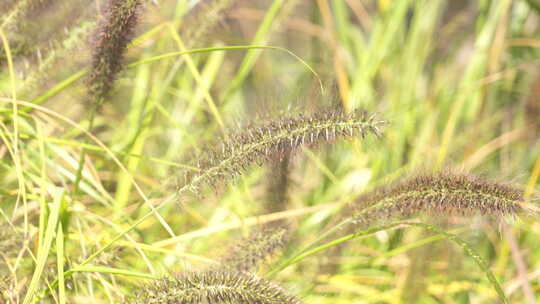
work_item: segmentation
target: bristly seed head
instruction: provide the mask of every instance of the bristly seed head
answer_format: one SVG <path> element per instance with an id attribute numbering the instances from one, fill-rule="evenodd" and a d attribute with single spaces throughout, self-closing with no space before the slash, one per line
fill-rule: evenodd
<path id="1" fill-rule="evenodd" d="M 113 83 L 117 75 L 121 71 L 124 53 L 133 34 L 138 21 L 138 12 L 141 6 L 142 0 L 110 0 L 108 6 L 106 18 L 98 30 L 97 43 L 93 48 L 91 72 L 88 82 L 89 94 L 91 99 L 98 107 L 108 95 L 113 86 Z"/>
<path id="2" fill-rule="evenodd" d="M 445 216 L 452 215 L 459 215 L 463 216 L 478 215 L 494 216 L 515 215 L 522 210 L 523 192 L 509 185 L 487 181 L 480 178 L 468 175 L 445 172 L 440 173 L 417 176 L 391 186 L 383 186 L 359 197 L 354 204 L 351 218 L 354 223 L 368 224 L 376 220 L 394 219 L 423 212 L 428 214 Z"/>
<path id="3" fill-rule="evenodd" d="M 257 267 L 263 262 L 286 244 L 288 237 L 288 229 L 286 225 L 281 225 L 277 226 L 266 226 L 256 230 L 249 237 L 241 239 L 232 246 L 221 260 L 221 264 L 224 266 L 237 271 L 251 271 L 255 272 Z"/>
<path id="4" fill-rule="evenodd" d="M 267 280 L 248 273 L 229 271 L 217 271 L 196 272 L 181 274 L 171 278 L 164 278 L 145 288 L 132 300 L 128 302 L 133 304 L 172 303 L 192 304 L 205 303 L 211 304 L 216 303 L 242 303 L 249 304 L 253 303 L 264 304 L 300 304 L 300 300 L 285 293 L 283 289 L 274 283 Z"/>
<path id="5" fill-rule="evenodd" d="M 184 186 L 180 187 L 179 192 L 189 190 L 196 193 L 200 185 L 207 184 L 214 186 L 221 180 L 234 178 L 253 164 L 260 164 L 266 160 L 280 157 L 288 152 L 292 152 L 302 145 L 315 145 L 324 141 L 332 141 L 340 137 L 351 137 L 359 134 L 362 138 L 371 133 L 377 135 L 381 134 L 380 127 L 386 122 L 377 120 L 373 116 L 361 111 L 356 111 L 352 113 L 347 113 L 335 111 L 324 111 L 311 116 L 298 115 L 297 117 L 287 118 L 264 125 L 251 127 L 236 135 L 232 135 L 223 140 L 219 148 L 208 148 L 209 152 L 201 158 L 197 170 L 186 173 Z"/>

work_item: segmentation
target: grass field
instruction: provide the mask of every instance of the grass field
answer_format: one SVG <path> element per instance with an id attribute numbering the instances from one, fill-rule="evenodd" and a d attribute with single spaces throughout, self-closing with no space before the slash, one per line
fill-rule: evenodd
<path id="1" fill-rule="evenodd" d="M 0 0 L 0 303 L 497 303 L 536 303 L 540 298 L 540 56 L 540 2 L 536 0 L 188 0 Z"/>

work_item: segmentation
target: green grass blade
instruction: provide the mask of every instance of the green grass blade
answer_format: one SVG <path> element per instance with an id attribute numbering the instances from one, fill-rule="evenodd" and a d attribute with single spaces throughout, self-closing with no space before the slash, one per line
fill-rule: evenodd
<path id="1" fill-rule="evenodd" d="M 324 91 L 321 79 L 314 69 L 306 62 L 301 58 L 292 52 L 284 48 L 275 46 L 255 45 L 246 45 L 242 46 L 233 46 L 215 47 L 194 49 L 181 52 L 172 52 L 140 60 L 127 65 L 127 68 L 133 68 L 145 64 L 153 63 L 165 59 L 185 55 L 218 51 L 241 50 L 270 49 L 282 51 L 287 53 L 295 58 L 311 72 L 318 80 L 321 91 Z M 88 74 L 88 70 L 84 69 L 70 76 L 43 94 L 35 98 L 32 103 L 37 104 L 41 104 L 58 94 Z"/>
<path id="2" fill-rule="evenodd" d="M 43 94 L 39 96 L 32 100 L 32 103 L 37 104 L 42 104 L 46 101 L 55 96 L 61 92 L 65 89 L 73 84 L 85 76 L 88 72 L 89 71 L 85 69 L 78 72 L 70 76 Z"/>
<path id="3" fill-rule="evenodd" d="M 68 302 L 66 302 L 66 293 L 64 275 L 64 236 L 63 231 L 62 224 L 61 221 L 58 225 L 58 228 L 56 240 L 57 262 L 58 287 L 59 292 L 58 296 L 60 304 L 64 304 Z"/>
<path id="4" fill-rule="evenodd" d="M 63 191 L 58 192 L 60 193 L 56 193 L 55 198 L 52 204 L 51 209 L 47 223 L 46 230 L 44 235 L 43 246 L 40 246 L 38 250 L 36 266 L 30 283 L 28 286 L 28 289 L 24 299 L 23 304 L 28 304 L 33 302 L 34 296 L 38 288 L 38 285 L 44 270 L 47 259 L 49 255 L 54 235 L 57 229 L 58 220 L 59 218 L 60 206 L 63 199 Z"/>
<path id="5" fill-rule="evenodd" d="M 488 279 L 496 291 L 502 303 L 509 303 L 500 285 L 492 272 L 483 258 L 466 242 L 460 238 L 456 235 L 446 231 L 433 225 L 428 224 L 424 223 L 403 223 L 410 226 L 415 226 L 420 227 L 425 229 L 445 236 L 449 240 L 455 243 L 463 249 L 467 255 L 473 259 L 474 261 L 485 274 Z"/>

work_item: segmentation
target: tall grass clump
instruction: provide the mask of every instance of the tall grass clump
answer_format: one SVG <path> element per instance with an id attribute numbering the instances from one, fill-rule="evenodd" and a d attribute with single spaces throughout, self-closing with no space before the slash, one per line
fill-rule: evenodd
<path id="1" fill-rule="evenodd" d="M 250 271 L 255 272 L 260 264 L 268 260 L 275 255 L 285 246 L 288 241 L 290 232 L 287 224 L 277 224 L 264 226 L 254 231 L 247 237 L 235 242 L 219 260 L 222 266 L 242 272 Z"/>
<path id="2" fill-rule="evenodd" d="M 463 303 L 536 303 L 540 297 L 537 268 L 540 262 L 538 213 L 540 170 L 538 72 L 540 17 L 534 0 L 402 0 L 398 1 L 200 0 L 0 0 L 0 299 L 0 303 L 323 303 Z"/>
<path id="3" fill-rule="evenodd" d="M 529 126 L 528 130 L 529 136 L 532 140 L 537 139 L 540 132 L 540 121 L 536 118 L 540 116 L 540 73 L 537 73 L 537 75 L 534 79 L 530 85 L 530 90 L 526 99 L 525 108 L 526 116 L 526 120 Z"/>

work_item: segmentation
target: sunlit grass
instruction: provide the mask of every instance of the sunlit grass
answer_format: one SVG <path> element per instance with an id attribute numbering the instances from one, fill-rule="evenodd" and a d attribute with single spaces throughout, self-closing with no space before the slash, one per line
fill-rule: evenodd
<path id="1" fill-rule="evenodd" d="M 1 227 L 13 227 L 23 235 L 16 243 L 6 236 L 0 243 L 0 302 L 91 303 L 123 302 L 159 277 L 217 267 L 231 241 L 244 239 L 261 226 L 287 222 L 291 236 L 272 260 L 259 251 L 256 258 L 267 262 L 250 270 L 306 303 L 493 303 L 498 299 L 512 303 L 531 303 L 540 298 L 538 241 L 540 230 L 537 219 L 540 167 L 540 135 L 530 103 L 540 103 L 533 86 L 540 62 L 540 15 L 534 0 L 466 1 L 422 0 L 418 1 L 346 0 L 288 1 L 180 0 L 144 1 L 133 35 L 129 35 L 119 75 L 103 77 L 112 90 L 100 96 L 102 106 L 91 109 L 88 87 L 96 29 L 105 19 L 94 13 L 105 8 L 110 1 L 94 1 L 86 7 L 34 0 L 8 1 L 0 5 L 0 176 Z M 526 214 L 511 218 L 489 218 L 449 216 L 433 219 L 422 215 L 338 235 L 342 212 L 363 193 L 407 175 L 447 168 L 486 177 L 490 181 L 510 183 L 523 191 Z M 328 134 L 349 132 L 342 125 L 310 130 L 315 123 L 309 119 L 330 108 L 345 114 L 360 108 L 387 122 L 380 138 L 356 136 L 345 141 Z M 177 190 L 187 187 L 183 176 L 210 176 L 215 161 L 199 164 L 207 154 L 223 162 L 210 184 L 202 180 L 195 193 Z M 264 158 L 247 153 L 245 132 L 262 135 Z M 23 24 L 38 21 L 47 28 L 41 37 Z M 299 132 L 285 117 L 304 117 Z M 268 186 L 283 173 L 288 177 L 277 188 Z M 328 143 L 316 145 L 311 137 L 324 136 Z M 274 141 L 275 129 L 284 134 Z M 353 124 L 354 116 L 340 124 Z M 232 165 L 222 160 L 230 154 Z"/>

